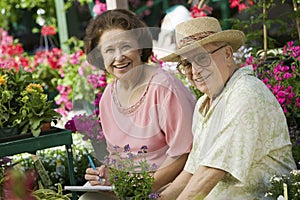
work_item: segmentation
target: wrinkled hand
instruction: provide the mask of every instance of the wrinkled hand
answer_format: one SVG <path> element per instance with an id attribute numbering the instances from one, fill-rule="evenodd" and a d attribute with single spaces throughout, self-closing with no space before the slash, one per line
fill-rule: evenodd
<path id="1" fill-rule="evenodd" d="M 107 166 L 103 165 L 101 166 L 96 168 L 96 170 L 95 170 L 92 168 L 87 168 L 86 171 L 85 178 L 88 182 L 89 180 L 90 185 L 94 186 L 95 185 L 110 185 L 112 184 L 108 182 L 109 174 L 109 170 L 105 167 Z M 101 183 L 100 181 L 101 179 Z"/>

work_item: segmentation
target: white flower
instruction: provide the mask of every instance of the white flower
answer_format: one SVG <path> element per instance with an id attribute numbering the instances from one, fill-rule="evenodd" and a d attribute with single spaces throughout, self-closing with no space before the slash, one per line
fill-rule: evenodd
<path id="1" fill-rule="evenodd" d="M 290 172 L 294 175 L 300 174 L 300 170 L 293 170 Z"/>
<path id="2" fill-rule="evenodd" d="M 276 199 L 279 200 L 285 200 L 285 198 L 281 195 Z"/>

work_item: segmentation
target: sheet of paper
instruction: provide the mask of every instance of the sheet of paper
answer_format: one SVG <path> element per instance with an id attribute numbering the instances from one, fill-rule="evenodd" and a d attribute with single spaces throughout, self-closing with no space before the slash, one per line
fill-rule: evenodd
<path id="1" fill-rule="evenodd" d="M 89 192 L 106 191 L 111 191 L 113 190 L 113 186 L 92 186 L 88 183 L 90 182 L 86 182 L 83 186 L 65 186 L 64 188 L 65 190 L 76 191 L 84 191 Z"/>

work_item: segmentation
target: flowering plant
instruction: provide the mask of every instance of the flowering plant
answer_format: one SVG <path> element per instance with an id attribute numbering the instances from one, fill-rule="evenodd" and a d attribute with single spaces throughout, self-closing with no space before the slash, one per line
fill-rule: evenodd
<path id="1" fill-rule="evenodd" d="M 285 176 L 273 176 L 270 181 L 271 183 L 271 185 L 267 193 L 266 192 L 266 196 L 277 198 L 284 195 L 285 198 L 281 198 L 283 199 L 298 200 L 300 197 L 300 192 L 299 188 L 300 182 L 300 171 L 298 170 L 293 170 L 288 176 L 284 175 Z"/>
<path id="2" fill-rule="evenodd" d="M 103 133 L 99 117 L 99 106 L 100 100 L 102 96 L 102 93 L 107 83 L 106 82 L 106 76 L 103 74 L 99 74 L 95 73 L 97 74 L 89 74 L 87 80 L 88 78 L 87 83 L 91 85 L 95 91 L 91 91 L 87 89 L 87 90 L 89 94 L 88 94 L 84 96 L 90 95 L 94 96 L 94 92 L 98 90 L 98 92 L 94 101 L 94 108 L 92 114 L 80 114 L 73 116 L 71 120 L 68 120 L 64 127 L 67 129 L 72 130 L 72 132 L 77 132 L 84 135 L 83 140 L 99 140 L 99 141 L 103 139 Z M 88 113 L 90 113 L 89 107 L 86 107 Z"/>
<path id="3" fill-rule="evenodd" d="M 70 120 L 65 124 L 65 128 L 70 130 L 75 133 L 76 132 L 80 133 L 80 134 L 84 135 L 83 140 L 89 140 L 87 139 L 94 140 L 102 140 L 103 138 L 103 133 L 101 125 L 99 120 L 96 114 L 86 115 L 88 114 L 78 114 L 80 115 L 76 115 Z"/>
<path id="4" fill-rule="evenodd" d="M 294 158 L 296 162 L 300 161 L 300 103 L 300 84 L 299 86 L 300 78 L 300 46 L 295 45 L 294 42 L 288 42 L 283 48 L 280 52 L 273 55 L 265 60 L 260 57 L 253 57 L 251 56 L 246 59 L 246 65 L 252 65 L 256 74 L 259 79 L 263 81 L 276 97 L 284 112 L 287 118 L 290 133 L 290 137 L 293 145 L 292 149 Z"/>
<path id="5" fill-rule="evenodd" d="M 147 199 L 156 199 L 160 196 L 155 193 L 151 193 L 152 185 L 154 181 L 153 172 L 157 167 L 155 163 L 151 165 L 146 161 L 147 146 L 142 146 L 137 153 L 131 152 L 129 144 L 128 144 L 123 147 L 123 152 L 120 152 L 121 147 L 115 146 L 114 148 L 116 157 L 106 157 L 103 163 L 109 167 L 110 177 L 108 181 L 114 185 L 114 191 L 119 199 L 124 200 L 129 197 L 134 200 Z"/>
<path id="6" fill-rule="evenodd" d="M 294 42 L 288 42 L 283 48 L 281 52 L 272 57 L 270 63 L 267 59 L 267 62 L 262 62 L 261 58 L 256 58 L 250 57 L 246 59 L 246 64 L 252 64 L 254 68 L 257 72 L 257 76 L 264 82 L 273 93 L 282 107 L 287 117 L 300 117 L 300 85 L 298 84 L 300 80 L 300 46 L 294 45 Z"/>
<path id="7" fill-rule="evenodd" d="M 46 89 L 48 93 L 58 93 L 57 86 L 57 79 L 60 78 L 60 73 L 62 73 L 62 66 L 61 59 L 63 56 L 62 50 L 58 48 L 53 48 L 49 50 L 47 50 L 37 51 L 34 56 L 30 56 L 30 68 L 25 69 L 32 73 L 34 78 L 41 80 L 42 85 Z"/>
<path id="8" fill-rule="evenodd" d="M 42 127 L 45 122 L 50 122 L 54 119 L 60 117 L 60 114 L 55 111 L 51 108 L 51 101 L 48 101 L 47 96 L 44 92 L 43 88 L 40 84 L 34 83 L 38 80 L 34 80 L 29 72 L 25 72 L 22 68 L 18 71 L 11 69 L 7 69 L 2 66 L 0 73 L 0 89 L 1 93 L 0 100 L 0 128 L 11 127 L 17 127 L 21 129 L 21 134 L 26 134 L 29 130 L 34 136 L 38 136 L 40 134 Z"/>
<path id="9" fill-rule="evenodd" d="M 96 67 L 89 64 L 86 59 L 86 54 L 84 54 L 81 48 L 84 42 L 78 40 L 75 38 L 71 38 L 69 41 L 70 45 L 74 47 L 72 54 L 65 54 L 60 58 L 59 62 L 61 67 L 60 72 L 61 73 L 60 77 L 56 79 L 57 89 L 59 93 L 55 98 L 55 101 L 58 106 L 57 111 L 61 114 L 65 116 L 71 111 L 73 110 L 74 106 L 80 107 L 82 103 L 89 114 L 93 112 L 94 109 L 89 108 L 93 101 L 96 107 L 99 107 L 95 103 L 95 95 L 96 99 L 100 98 L 103 91 L 107 85 L 105 72 L 96 68 Z"/>

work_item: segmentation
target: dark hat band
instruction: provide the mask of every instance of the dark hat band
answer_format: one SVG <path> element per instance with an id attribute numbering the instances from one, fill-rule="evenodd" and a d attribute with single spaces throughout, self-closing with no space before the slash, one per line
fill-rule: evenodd
<path id="1" fill-rule="evenodd" d="M 178 49 L 180 49 L 188 45 L 189 45 L 194 42 L 202 39 L 208 37 L 208 36 L 216 33 L 215 31 L 204 31 L 206 32 L 202 32 L 196 33 L 192 35 L 185 37 L 178 42 Z"/>

